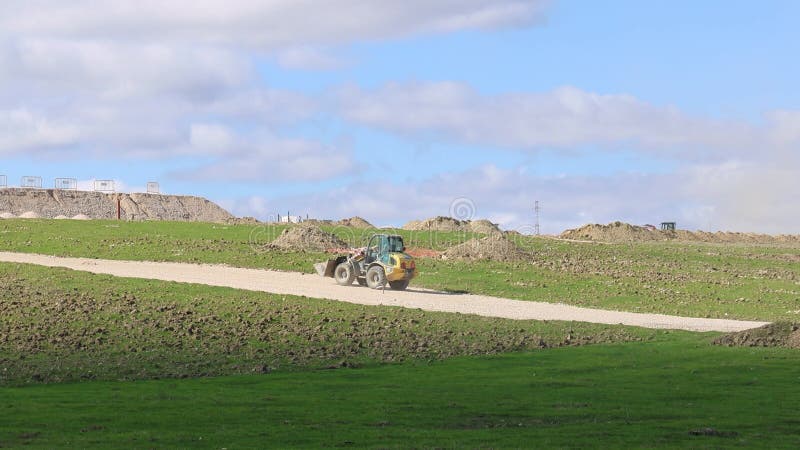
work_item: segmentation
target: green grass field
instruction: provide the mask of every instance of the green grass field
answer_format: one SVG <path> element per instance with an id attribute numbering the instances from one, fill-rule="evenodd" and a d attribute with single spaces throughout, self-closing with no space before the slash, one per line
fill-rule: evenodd
<path id="1" fill-rule="evenodd" d="M 796 406 L 800 400 L 800 352 L 787 350 L 710 347 L 706 337 L 679 334 L 666 341 L 566 348 L 483 357 L 460 357 L 440 362 L 395 364 L 367 368 L 274 373 L 250 376 L 127 382 L 88 382 L 3 388 L 0 400 L 0 445 L 7 447 L 46 448 L 60 447 L 235 448 L 293 447 L 466 448 L 676 448 L 797 448 L 800 444 L 800 419 Z"/>
<path id="2" fill-rule="evenodd" d="M 800 314 L 800 249 L 709 244 L 653 243 L 609 245 L 569 242 L 529 237 L 515 237 L 516 242 L 533 254 L 531 263 L 458 262 L 427 258 L 419 259 L 420 276 L 414 283 L 424 287 L 521 299 L 565 303 L 609 309 L 707 317 L 761 320 L 798 320 Z M 222 263 L 234 266 L 312 272 L 312 262 L 328 257 L 321 253 L 290 253 L 267 251 L 264 247 L 286 227 L 159 222 L 4 220 L 0 223 L 0 250 L 60 255 L 118 259 Z M 402 231 L 409 247 L 422 247 L 440 250 L 474 236 L 470 234 Z M 327 227 L 349 242 L 361 242 L 372 232 L 341 227 Z"/>
<path id="3" fill-rule="evenodd" d="M 0 448 L 189 448 L 337 447 L 406 448 L 553 448 L 797 448 L 800 444 L 800 389 L 800 351 L 780 348 L 732 348 L 710 345 L 717 333 L 690 333 L 568 322 L 516 321 L 385 307 L 373 307 L 188 284 L 121 278 L 3 262 L 0 266 Z M 672 243 L 604 245 L 519 237 L 518 243 L 533 253 L 530 263 L 465 263 L 421 258 L 419 284 L 435 288 L 637 311 L 653 311 L 700 316 L 796 320 L 800 304 L 797 249 Z M 310 262 L 326 255 L 266 252 L 264 246 L 279 230 L 238 225 L 2 220 L 0 250 L 118 259 L 222 263 L 238 266 L 310 271 Z M 445 234 L 406 234 L 408 245 L 440 250 L 470 236 Z M 358 240 L 357 230 L 331 229 L 345 238 Z"/>

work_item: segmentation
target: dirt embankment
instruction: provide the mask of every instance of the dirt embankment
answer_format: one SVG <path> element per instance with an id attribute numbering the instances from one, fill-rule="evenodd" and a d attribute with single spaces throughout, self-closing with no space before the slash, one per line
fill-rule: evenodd
<path id="1" fill-rule="evenodd" d="M 346 248 L 347 244 L 333 234 L 324 231 L 314 224 L 303 224 L 286 228 L 280 236 L 267 245 L 267 249 L 273 249 L 285 251 L 324 252 L 333 249 Z"/>
<path id="2" fill-rule="evenodd" d="M 788 322 L 776 322 L 758 328 L 741 331 L 725 335 L 715 339 L 714 344 L 733 347 L 733 346 L 748 347 L 782 347 L 800 349 L 800 324 Z"/>
<path id="3" fill-rule="evenodd" d="M 360 217 L 356 216 L 349 218 L 343 219 L 335 223 L 338 225 L 353 228 L 362 229 L 368 229 L 375 228 L 371 223 Z"/>
<path id="4" fill-rule="evenodd" d="M 406 223 L 403 227 L 404 230 L 418 231 L 446 231 L 469 232 L 489 234 L 500 232 L 498 226 L 487 220 L 479 219 L 481 220 L 463 221 L 449 217 L 440 217 L 431 218 L 421 221 L 413 221 Z"/>
<path id="5" fill-rule="evenodd" d="M 117 193 L 111 194 L 98 192 L 49 189 L 32 189 L 6 188 L 0 190 L 0 212 L 6 217 L 39 217 L 43 218 L 86 217 L 92 219 L 115 219 L 117 215 L 117 202 L 119 201 L 121 219 L 129 220 L 160 220 L 183 221 L 223 222 L 233 219 L 232 215 L 216 204 L 204 198 L 199 197 L 136 193 L 130 194 Z"/>
<path id="6" fill-rule="evenodd" d="M 441 255 L 445 259 L 468 260 L 472 261 L 479 260 L 485 260 L 507 262 L 515 262 L 530 259 L 529 255 L 517 246 L 517 245 L 500 234 L 492 234 L 486 237 L 478 239 L 473 239 L 450 248 Z"/>
<path id="7" fill-rule="evenodd" d="M 800 235 L 780 235 L 776 236 L 752 233 L 730 232 L 713 232 L 679 230 L 673 231 L 664 231 L 646 227 L 633 225 L 617 221 L 606 225 L 596 224 L 590 224 L 574 229 L 564 231 L 559 237 L 563 239 L 596 241 L 601 242 L 614 242 L 682 241 L 689 242 L 728 243 L 781 245 L 800 245 Z"/>

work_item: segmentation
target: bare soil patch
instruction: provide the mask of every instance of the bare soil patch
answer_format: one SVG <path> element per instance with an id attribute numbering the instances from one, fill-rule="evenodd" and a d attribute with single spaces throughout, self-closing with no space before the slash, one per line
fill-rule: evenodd
<path id="1" fill-rule="evenodd" d="M 735 346 L 746 347 L 782 347 L 800 349 L 800 324 L 789 322 L 776 322 L 757 328 L 733 333 L 722 336 L 714 340 L 714 344 L 731 347 Z"/>
<path id="2" fill-rule="evenodd" d="M 433 258 L 440 257 L 442 253 L 438 251 L 430 249 L 422 248 L 406 248 L 406 253 L 415 258 Z"/>

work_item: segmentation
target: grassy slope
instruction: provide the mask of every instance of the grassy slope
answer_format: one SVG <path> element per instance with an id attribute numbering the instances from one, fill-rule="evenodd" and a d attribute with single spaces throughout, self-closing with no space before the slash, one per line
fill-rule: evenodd
<path id="1" fill-rule="evenodd" d="M 798 320 L 800 312 L 800 249 L 705 244 L 657 243 L 602 245 L 519 237 L 516 242 L 534 253 L 532 263 L 509 264 L 484 262 L 470 263 L 423 259 L 419 263 L 421 275 L 414 283 L 428 287 L 531 300 L 549 301 L 620 310 L 714 317 L 773 320 Z M 234 266 L 270 268 L 311 272 L 311 263 L 327 256 L 319 253 L 284 253 L 265 251 L 264 245 L 279 234 L 285 227 L 161 222 L 132 223 L 105 221 L 0 220 L 0 250 L 118 259 L 226 263 Z M 440 249 L 473 236 L 457 233 L 403 232 L 409 245 Z M 346 240 L 357 243 L 371 232 L 341 227 L 328 227 Z"/>
<path id="2" fill-rule="evenodd" d="M 800 353 L 782 349 L 750 349 L 709 347 L 706 337 L 679 335 L 670 341 L 589 346 L 471 358 L 459 358 L 433 363 L 205 379 L 132 382 L 98 382 L 5 388 L 0 399 L 0 446 L 61 447 L 182 447 L 225 448 L 353 446 L 362 447 L 592 447 L 613 448 L 628 447 L 797 448 L 800 444 L 800 422 L 796 409 L 800 396 L 797 386 Z M 693 436 L 691 430 L 715 429 L 717 436 Z"/>
<path id="3" fill-rule="evenodd" d="M 434 360 L 461 355 L 479 355 L 590 342 L 615 342 L 657 338 L 665 333 L 629 327 L 610 327 L 585 323 L 517 321 L 386 307 L 372 307 L 315 299 L 257 293 L 198 285 L 118 278 L 68 270 L 2 263 L 0 269 L 0 385 L 58 381 L 136 379 L 260 373 L 267 371 L 365 365 L 408 360 Z"/>

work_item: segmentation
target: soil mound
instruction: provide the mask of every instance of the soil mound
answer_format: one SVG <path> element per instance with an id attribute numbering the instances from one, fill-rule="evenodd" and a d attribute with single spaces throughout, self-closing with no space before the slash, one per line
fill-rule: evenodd
<path id="1" fill-rule="evenodd" d="M 762 327 L 738 332 L 725 335 L 718 338 L 712 342 L 716 345 L 728 346 L 755 347 L 784 347 L 800 349 L 800 324 L 789 322 L 776 322 Z"/>
<path id="2" fill-rule="evenodd" d="M 495 224 L 486 219 L 480 219 L 469 222 L 469 227 L 471 231 L 475 233 L 490 234 L 499 233 L 500 231 L 499 227 Z"/>
<path id="3" fill-rule="evenodd" d="M 31 211 L 26 211 L 18 216 L 19 218 L 28 219 L 36 219 L 41 217 L 35 212 Z"/>
<path id="4" fill-rule="evenodd" d="M 9 219 L 17 217 L 15 215 L 8 212 L 3 212 L 1 213 L 0 214 L 0 219 Z"/>
<path id="5" fill-rule="evenodd" d="M 366 229 L 375 228 L 373 225 L 361 217 L 356 216 L 351 218 L 343 219 L 337 222 L 337 225 L 355 228 L 360 229 Z"/>
<path id="6" fill-rule="evenodd" d="M 493 234 L 486 237 L 478 239 L 473 239 L 464 243 L 455 246 L 445 251 L 442 255 L 444 259 L 469 260 L 486 260 L 506 262 L 513 262 L 522 261 L 528 259 L 529 255 L 517 246 L 517 245 L 500 234 Z"/>
<path id="7" fill-rule="evenodd" d="M 74 216 L 71 218 L 74 220 L 90 220 L 92 219 L 84 214 L 78 214 Z"/>
<path id="8" fill-rule="evenodd" d="M 54 219 L 59 220 L 70 219 L 67 216 L 63 215 L 57 215 L 59 216 L 55 216 Z"/>
<path id="9" fill-rule="evenodd" d="M 491 234 L 500 232 L 498 226 L 489 221 L 484 219 L 469 221 L 463 221 L 448 217 L 440 216 L 428 219 L 421 221 L 410 221 L 403 226 L 403 230 L 420 231 L 449 231 L 470 232 L 486 234 Z"/>
<path id="10" fill-rule="evenodd" d="M 303 224 L 310 225 L 310 224 L 317 225 L 324 225 L 328 226 L 335 225 L 334 221 L 327 219 L 308 219 L 303 222 Z"/>
<path id="11" fill-rule="evenodd" d="M 774 236 L 754 233 L 732 232 L 714 232 L 678 230 L 674 231 L 662 231 L 653 228 L 633 225 L 617 221 L 607 225 L 593 224 L 585 225 L 579 228 L 564 231 L 559 237 L 563 239 L 596 241 L 603 242 L 639 242 L 672 240 L 686 242 L 722 243 L 739 244 L 757 244 L 791 246 L 800 245 L 800 236 L 794 235 L 780 235 Z"/>
<path id="12" fill-rule="evenodd" d="M 463 228 L 466 222 L 461 221 L 453 218 L 447 217 L 440 216 L 428 219 L 421 221 L 413 221 L 404 225 L 403 230 L 424 231 L 430 230 L 437 231 L 463 231 Z"/>
<path id="13" fill-rule="evenodd" d="M 282 232 L 282 234 L 269 244 L 268 248 L 286 251 L 306 251 L 323 252 L 331 249 L 348 247 L 346 243 L 334 235 L 324 231 L 316 225 L 308 224 L 304 224 L 288 228 Z"/>
<path id="14" fill-rule="evenodd" d="M 257 225 L 261 223 L 259 220 L 254 217 L 248 216 L 243 217 L 233 217 L 225 220 L 225 223 L 231 225 Z"/>
<path id="15" fill-rule="evenodd" d="M 605 242 L 634 242 L 657 241 L 674 239 L 676 233 L 668 232 L 664 232 L 645 227 L 633 225 L 617 221 L 607 225 L 595 224 L 585 225 L 579 228 L 565 231 L 559 237 L 563 239 L 600 241 Z"/>

